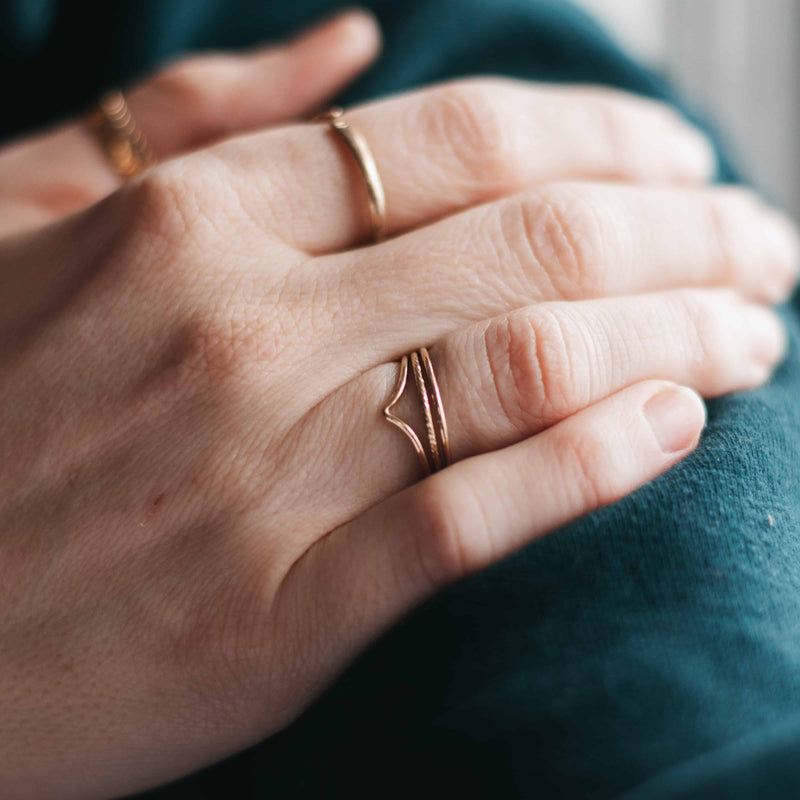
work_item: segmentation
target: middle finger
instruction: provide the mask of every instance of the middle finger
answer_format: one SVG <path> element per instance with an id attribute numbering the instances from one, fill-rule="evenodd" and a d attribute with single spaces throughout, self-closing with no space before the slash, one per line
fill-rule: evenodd
<path id="1" fill-rule="evenodd" d="M 794 227 L 783 215 L 763 205 L 754 195 L 739 189 L 703 189 L 687 190 L 576 183 L 556 184 L 473 209 L 380 245 L 314 261 L 317 280 L 330 280 L 337 289 L 337 312 L 327 342 L 343 346 L 355 370 L 389 360 L 467 324 L 535 302 L 624 295 L 683 287 L 731 287 L 758 301 L 779 301 L 787 295 L 794 283 L 800 249 Z"/>
<path id="2" fill-rule="evenodd" d="M 664 104 L 599 87 L 551 87 L 509 80 L 487 78 L 457 81 L 348 110 L 345 118 L 366 138 L 386 190 L 386 232 L 392 235 L 469 207 L 548 181 L 569 179 L 616 180 L 673 184 L 701 183 L 710 177 L 715 159 L 707 139 Z M 363 242 L 368 232 L 363 178 L 336 136 L 321 124 L 279 128 L 225 146 L 226 160 L 245 197 L 252 197 L 255 176 L 261 175 L 266 196 L 255 196 L 251 213 L 267 218 L 267 224 L 286 242 L 309 253 L 331 252 Z"/>

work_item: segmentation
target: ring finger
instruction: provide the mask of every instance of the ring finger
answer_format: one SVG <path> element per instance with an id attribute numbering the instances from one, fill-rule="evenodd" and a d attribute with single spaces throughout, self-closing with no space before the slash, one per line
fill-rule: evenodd
<path id="1" fill-rule="evenodd" d="M 743 301 L 736 293 L 725 290 L 681 290 L 637 296 L 583 301 L 545 303 L 523 308 L 454 332 L 429 348 L 447 417 L 454 461 L 500 448 L 526 438 L 633 383 L 653 378 L 675 381 L 710 397 L 763 384 L 785 350 L 784 326 L 770 309 Z M 338 481 L 327 505 L 337 523 L 421 477 L 419 462 L 411 444 L 381 416 L 380 409 L 390 396 L 398 374 L 397 362 L 376 367 L 340 389 L 312 411 L 301 432 L 305 441 L 291 442 L 299 453 L 336 434 L 327 457 L 318 459 L 329 476 L 333 461 Z M 395 412 L 419 431 L 424 429 L 420 402 L 412 381 Z"/>

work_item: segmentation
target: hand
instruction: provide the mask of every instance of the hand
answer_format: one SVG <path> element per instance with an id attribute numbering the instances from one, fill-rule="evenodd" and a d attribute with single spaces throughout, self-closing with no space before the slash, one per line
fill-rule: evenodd
<path id="1" fill-rule="evenodd" d="M 362 10 L 343 12 L 288 43 L 239 54 L 218 54 L 197 56 L 178 61 L 127 94 L 127 100 L 136 121 L 161 161 L 204 146 L 229 135 L 282 122 L 310 113 L 343 88 L 375 58 L 381 41 L 375 20 Z M 120 181 L 85 120 L 0 148 L 0 235 L 8 235 L 50 221 L 88 206 L 119 187 Z"/>
<path id="2" fill-rule="evenodd" d="M 436 590 L 568 521 L 630 492 L 692 451 L 704 421 L 702 402 L 688 387 L 712 396 L 762 383 L 783 352 L 783 330 L 772 312 L 754 302 L 785 298 L 797 272 L 797 242 L 790 224 L 746 192 L 701 187 L 711 168 L 708 146 L 669 111 L 645 101 L 597 90 L 538 87 L 504 81 L 467 81 L 356 108 L 348 116 L 371 144 L 386 186 L 390 241 L 357 248 L 367 229 L 358 174 L 325 125 L 294 125 L 239 137 L 154 168 L 97 205 L 50 227 L 0 242 L 0 727 L 0 796 L 102 798 L 161 783 L 255 742 L 289 723 L 381 632 Z M 458 463 L 423 481 L 409 443 L 379 416 L 397 373 L 397 357 L 421 345 L 431 346 Z"/>

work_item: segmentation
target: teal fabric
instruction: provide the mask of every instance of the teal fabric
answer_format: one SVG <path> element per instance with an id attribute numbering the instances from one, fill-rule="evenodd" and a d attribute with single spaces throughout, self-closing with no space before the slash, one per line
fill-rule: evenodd
<path id="1" fill-rule="evenodd" d="M 147 795 L 152 798 L 326 798 L 331 797 L 622 798 L 632 800 L 797 797 L 800 790 L 800 311 L 796 300 L 783 311 L 792 338 L 790 356 L 768 387 L 711 403 L 709 425 L 697 454 L 627 499 L 548 536 L 505 561 L 441 594 L 376 643 L 319 702 L 288 730 L 228 761 Z M 0 74 L 19 99 L 18 112 L 2 122 L 5 135 L 85 105 L 105 83 L 124 82 L 177 53 L 207 47 L 234 47 L 281 36 L 338 5 L 326 0 L 275 2 L 248 0 L 136 0 L 105 4 L 99 18 L 110 34 L 102 43 L 82 29 L 81 4 L 0 0 Z M 488 71 L 539 80 L 605 83 L 668 99 L 665 85 L 625 57 L 596 25 L 567 3 L 550 0 L 377 0 L 372 3 L 386 30 L 386 50 L 379 63 L 343 99 L 349 102 L 456 75 Z M 60 73 L 44 104 L 25 105 L 25 89 L 43 85 L 54 70 Z M 723 158 L 722 177 L 734 177 Z"/>

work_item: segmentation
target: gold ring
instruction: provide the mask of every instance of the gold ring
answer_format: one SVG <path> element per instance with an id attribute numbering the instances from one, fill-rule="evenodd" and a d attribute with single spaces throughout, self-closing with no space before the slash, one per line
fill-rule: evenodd
<path id="1" fill-rule="evenodd" d="M 449 435 L 444 409 L 438 384 L 428 350 L 424 347 L 401 358 L 398 377 L 391 397 L 383 412 L 385 418 L 405 434 L 414 447 L 422 467 L 426 475 L 440 470 L 452 463 Z M 393 414 L 392 410 L 404 393 L 408 381 L 409 363 L 413 374 L 417 390 L 422 406 L 425 423 L 427 448 L 413 427 Z"/>
<path id="2" fill-rule="evenodd" d="M 111 90 L 103 96 L 96 108 L 89 116 L 89 123 L 96 133 L 107 156 L 112 165 L 122 178 L 129 179 L 155 164 L 156 159 L 143 132 L 137 126 L 122 92 L 118 90 Z"/>
<path id="3" fill-rule="evenodd" d="M 314 117 L 315 122 L 327 122 L 332 130 L 341 138 L 351 153 L 364 180 L 367 194 L 372 238 L 374 242 L 379 242 L 384 238 L 386 215 L 385 193 L 374 158 L 364 137 L 346 121 L 342 107 L 334 107 Z"/>

